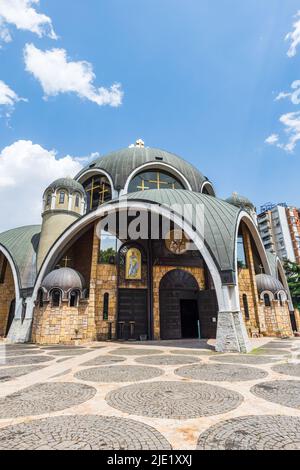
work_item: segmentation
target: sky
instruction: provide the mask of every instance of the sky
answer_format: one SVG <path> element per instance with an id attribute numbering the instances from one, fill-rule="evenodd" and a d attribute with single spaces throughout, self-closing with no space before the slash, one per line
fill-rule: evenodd
<path id="1" fill-rule="evenodd" d="M 40 223 L 42 193 L 50 181 L 63 176 L 73 176 L 89 161 L 98 156 L 128 146 L 141 137 L 147 146 L 160 148 L 176 153 L 192 163 L 213 182 L 218 197 L 225 198 L 235 191 L 249 198 L 258 207 L 267 202 L 286 202 L 290 205 L 300 206 L 299 176 L 300 163 L 300 3 L 295 0 L 154 0 L 148 1 L 130 0 L 0 0 L 0 231 L 17 226 Z"/>

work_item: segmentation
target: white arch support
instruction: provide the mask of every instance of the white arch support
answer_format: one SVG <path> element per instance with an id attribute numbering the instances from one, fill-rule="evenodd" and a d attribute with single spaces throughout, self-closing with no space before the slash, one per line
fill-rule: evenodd
<path id="1" fill-rule="evenodd" d="M 192 240 L 204 259 L 213 280 L 219 308 L 218 325 L 216 348 L 219 351 L 247 352 L 251 349 L 249 344 L 246 330 L 241 313 L 237 306 L 235 291 L 235 286 L 223 286 L 222 283 L 220 273 L 208 249 L 203 242 L 203 238 L 196 233 L 192 227 L 186 222 L 184 222 L 184 230 L 187 236 Z M 158 214 L 168 219 L 172 218 L 173 222 L 179 227 L 183 227 L 182 217 L 171 212 L 169 208 L 148 202 L 129 200 L 125 200 L 103 206 L 100 206 L 97 210 L 88 214 L 82 219 L 80 219 L 68 229 L 64 233 L 56 242 L 52 247 L 44 261 L 37 278 L 33 294 L 33 300 L 37 298 L 38 291 L 43 279 L 55 261 L 57 257 L 58 252 L 62 252 L 67 245 L 76 234 L 92 223 L 98 221 L 106 214 L 129 210 L 146 211 Z"/>

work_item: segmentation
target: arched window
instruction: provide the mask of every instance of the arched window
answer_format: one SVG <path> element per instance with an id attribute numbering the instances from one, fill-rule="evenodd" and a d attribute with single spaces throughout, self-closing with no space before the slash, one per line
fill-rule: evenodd
<path id="1" fill-rule="evenodd" d="M 63 191 L 62 190 L 59 194 L 59 204 L 64 204 L 65 200 L 65 192 Z"/>
<path id="2" fill-rule="evenodd" d="M 103 297 L 103 320 L 107 321 L 108 320 L 109 310 L 109 293 L 105 293 Z"/>
<path id="3" fill-rule="evenodd" d="M 54 289 L 51 293 L 51 304 L 52 308 L 58 307 L 60 306 L 61 298 L 61 294 L 60 290 L 56 289 Z"/>
<path id="4" fill-rule="evenodd" d="M 264 303 L 266 307 L 271 307 L 271 303 L 269 294 L 265 293 L 264 296 Z"/>
<path id="5" fill-rule="evenodd" d="M 75 207 L 78 208 L 79 206 L 80 198 L 79 194 L 76 194 L 75 201 Z"/>
<path id="6" fill-rule="evenodd" d="M 51 205 L 52 193 L 50 192 L 47 193 L 46 202 L 46 206 L 50 206 Z"/>
<path id="7" fill-rule="evenodd" d="M 79 298 L 79 292 L 77 291 L 72 291 L 70 294 L 69 306 L 72 307 L 76 307 L 78 306 Z"/>
<path id="8" fill-rule="evenodd" d="M 279 301 L 281 308 L 283 306 L 283 302 L 282 297 L 280 293 L 278 293 L 277 297 Z"/>
<path id="9" fill-rule="evenodd" d="M 249 309 L 247 295 L 245 294 L 243 294 L 243 304 L 245 316 L 245 319 L 248 320 L 250 319 Z"/>
<path id="10" fill-rule="evenodd" d="M 129 185 L 128 192 L 132 192 L 141 191 L 149 189 L 185 189 L 181 182 L 177 178 L 165 171 L 159 170 L 148 171 L 142 172 L 136 175 L 131 181 Z"/>
<path id="11" fill-rule="evenodd" d="M 103 203 L 112 199 L 111 187 L 107 177 L 99 175 L 91 178 L 86 181 L 83 185 L 87 195 L 87 210 L 90 211 L 97 209 L 99 205 L 103 204 Z"/>

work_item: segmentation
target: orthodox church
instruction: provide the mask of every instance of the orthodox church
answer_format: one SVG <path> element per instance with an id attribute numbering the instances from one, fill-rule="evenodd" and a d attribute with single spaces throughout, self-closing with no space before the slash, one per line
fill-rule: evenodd
<path id="1" fill-rule="evenodd" d="M 252 347 L 249 338 L 259 336 L 291 336 L 297 327 L 284 270 L 278 258 L 265 250 L 257 228 L 255 208 L 249 200 L 236 194 L 225 201 L 217 197 L 212 182 L 192 165 L 175 154 L 155 148 L 146 147 L 140 139 L 134 145 L 99 158 L 86 166 L 74 179 L 66 178 L 56 180 L 44 190 L 41 225 L 19 227 L 0 234 L 0 336 L 11 342 L 34 342 L 40 344 L 75 344 L 100 340 L 173 340 L 185 338 L 216 338 L 216 351 L 248 352 Z M 199 225 L 194 214 L 196 208 L 200 208 Z"/>

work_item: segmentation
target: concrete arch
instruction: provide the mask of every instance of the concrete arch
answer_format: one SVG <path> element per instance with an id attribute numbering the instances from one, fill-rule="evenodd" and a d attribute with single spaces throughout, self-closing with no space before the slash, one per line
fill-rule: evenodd
<path id="1" fill-rule="evenodd" d="M 202 194 L 204 190 L 207 186 L 208 187 L 207 190 L 210 196 L 211 196 L 215 197 L 216 195 L 214 188 L 211 182 L 209 181 L 205 181 L 202 185 L 201 190 L 201 192 Z"/>

